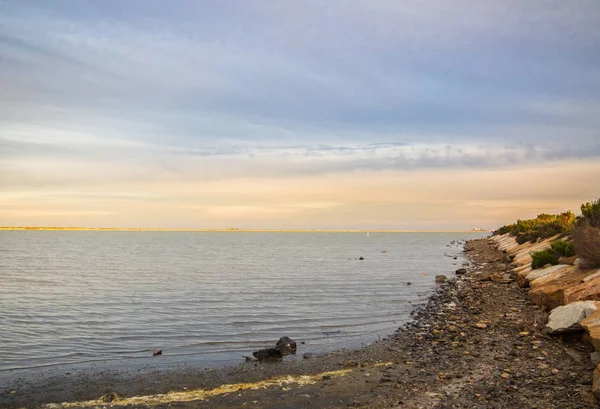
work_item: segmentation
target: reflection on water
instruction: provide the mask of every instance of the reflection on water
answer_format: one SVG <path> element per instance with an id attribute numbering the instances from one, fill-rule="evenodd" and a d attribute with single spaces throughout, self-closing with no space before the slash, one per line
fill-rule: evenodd
<path id="1" fill-rule="evenodd" d="M 464 259 L 454 260 L 443 253 L 457 253 L 462 249 L 445 247 L 451 240 L 481 236 L 467 233 L 326 233 L 64 232 L 10 231 L 0 233 L 0 370 L 80 363 L 132 360 L 142 365 L 152 362 L 152 350 L 163 349 L 162 362 L 183 362 L 201 364 L 237 359 L 257 348 L 271 345 L 283 334 L 305 343 L 301 349 L 313 352 L 365 343 L 393 330 L 407 319 L 413 303 L 421 300 L 434 285 L 434 275 L 452 272 Z"/>

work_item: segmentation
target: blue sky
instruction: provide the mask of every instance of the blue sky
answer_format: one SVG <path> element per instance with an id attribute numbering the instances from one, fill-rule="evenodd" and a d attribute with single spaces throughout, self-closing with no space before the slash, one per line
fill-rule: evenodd
<path id="1" fill-rule="evenodd" d="M 516 215 L 570 207 L 598 195 L 597 177 L 600 152 L 600 4 L 595 0 L 565 1 L 309 1 L 5 1 L 0 1 L 0 170 L 6 177 L 0 183 L 0 224 L 48 224 L 173 226 L 310 227 L 463 228 L 477 223 L 494 225 Z M 561 169 L 577 182 L 557 194 L 530 195 L 527 189 L 506 199 L 484 192 L 487 182 L 471 182 L 472 190 L 482 187 L 475 213 L 440 210 L 467 203 L 450 194 L 436 196 L 434 187 L 450 173 L 456 180 L 511 171 L 509 178 L 547 178 L 549 169 Z M 383 186 L 366 201 L 355 182 L 374 183 L 377 178 Z M 415 195 L 415 186 L 432 186 L 428 195 Z M 436 210 L 424 211 L 436 200 L 447 201 Z M 388 197 L 391 189 L 401 198 Z"/>

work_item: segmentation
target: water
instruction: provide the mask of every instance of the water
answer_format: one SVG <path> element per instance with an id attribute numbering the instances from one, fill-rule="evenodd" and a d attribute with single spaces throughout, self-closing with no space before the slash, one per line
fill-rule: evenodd
<path id="1" fill-rule="evenodd" d="M 391 332 L 408 319 L 411 309 L 433 289 L 435 274 L 450 273 L 465 259 L 454 260 L 443 253 L 456 254 L 461 248 L 445 246 L 452 240 L 479 237 L 483 234 L 455 233 L 303 233 L 255 233 L 6 231 L 0 233 L 0 378 L 9 378 L 25 371 L 101 364 L 107 367 L 136 366 L 181 363 L 211 366 L 231 363 L 259 348 L 270 346 L 280 337 L 286 335 L 305 344 L 300 346 L 300 352 L 315 352 L 362 345 Z M 164 356 L 152 358 L 154 349 L 163 349 Z"/>

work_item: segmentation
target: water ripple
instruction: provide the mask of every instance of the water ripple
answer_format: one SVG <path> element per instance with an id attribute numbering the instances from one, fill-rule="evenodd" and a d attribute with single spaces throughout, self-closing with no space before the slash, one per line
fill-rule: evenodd
<path id="1" fill-rule="evenodd" d="M 271 344 L 284 334 L 306 343 L 303 348 L 312 351 L 362 344 L 391 331 L 407 319 L 413 304 L 421 301 L 433 287 L 433 275 L 452 272 L 460 262 L 444 256 L 444 252 L 460 252 L 459 248 L 447 249 L 446 243 L 470 235 L 429 233 L 402 234 L 314 233 L 190 233 L 56 232 L 0 232 L 0 355 L 0 372 L 65 365 L 89 365 L 95 362 L 118 366 L 126 359 L 145 365 L 152 361 L 151 352 L 158 347 L 164 350 L 163 361 L 204 363 L 223 361 Z"/>

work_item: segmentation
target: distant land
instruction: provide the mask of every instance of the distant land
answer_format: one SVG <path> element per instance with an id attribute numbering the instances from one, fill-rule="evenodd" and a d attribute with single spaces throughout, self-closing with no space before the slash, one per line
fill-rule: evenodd
<path id="1" fill-rule="evenodd" d="M 396 229 L 250 229 L 228 228 L 137 228 L 133 227 L 127 228 L 115 228 L 109 227 L 105 228 L 97 227 L 64 227 L 42 226 L 0 226 L 0 231 L 14 230 L 19 231 L 31 230 L 40 231 L 112 231 L 135 232 L 145 231 L 156 232 L 294 232 L 345 233 L 400 233 L 423 232 L 485 232 L 490 230 L 478 228 L 467 230 L 431 230 L 409 229 L 402 230 Z"/>

